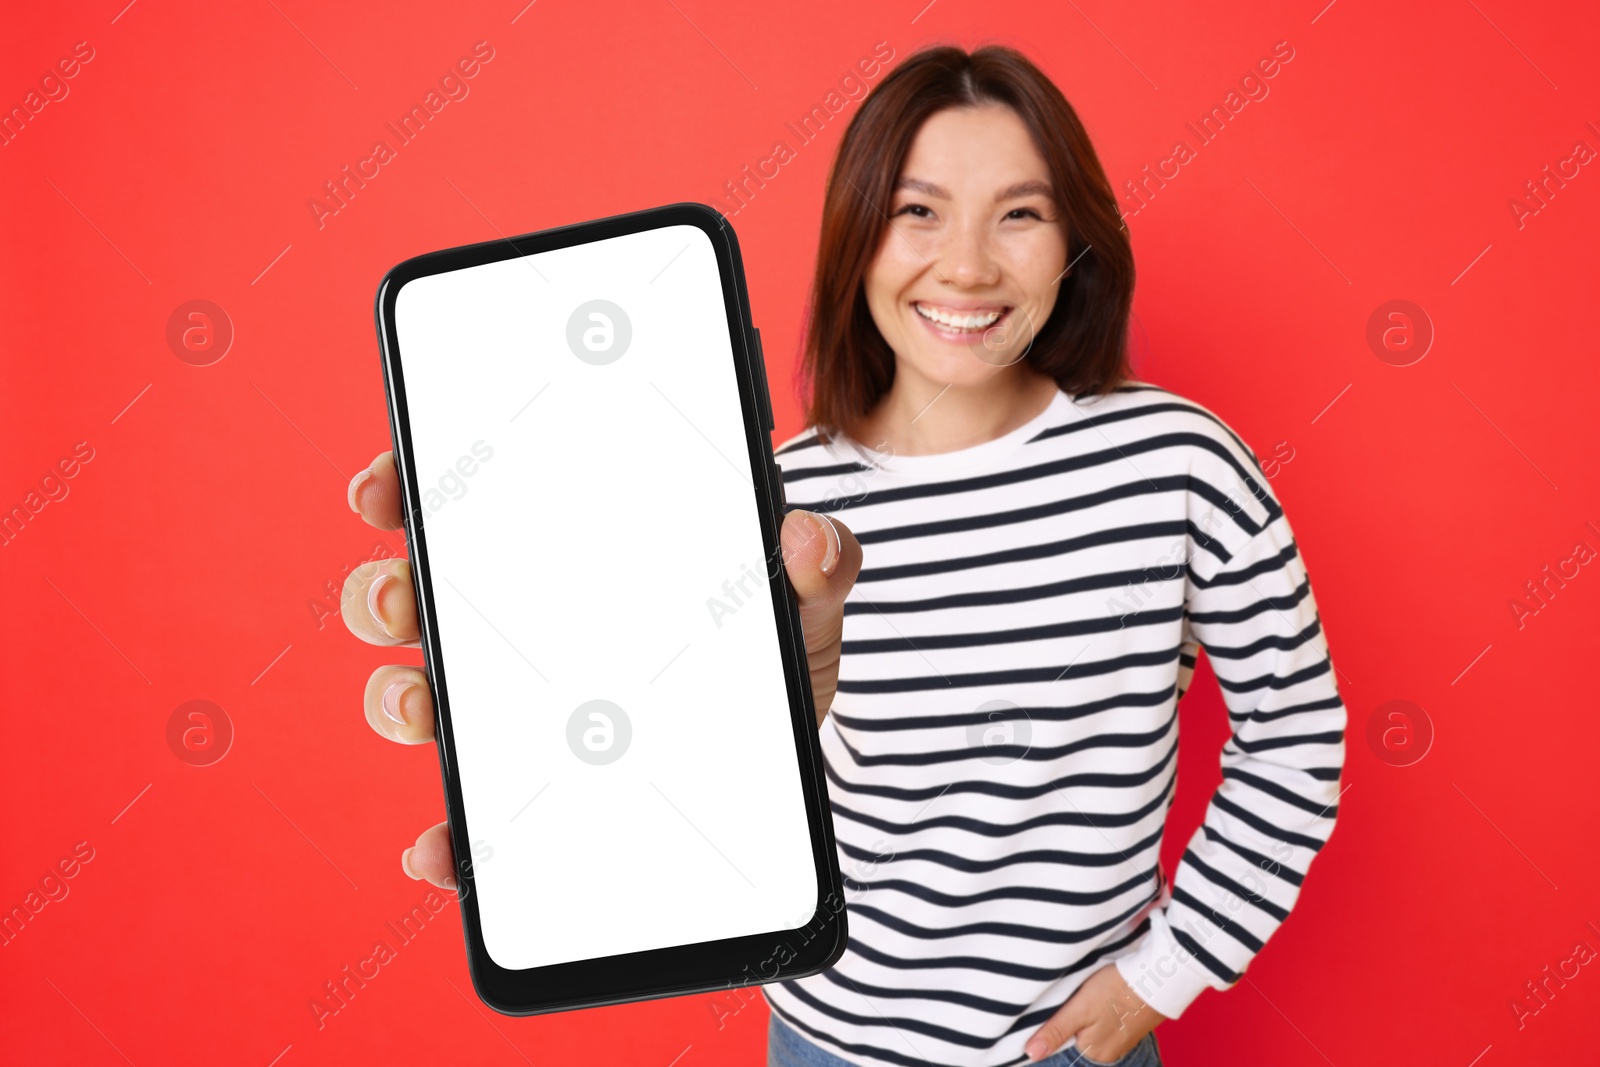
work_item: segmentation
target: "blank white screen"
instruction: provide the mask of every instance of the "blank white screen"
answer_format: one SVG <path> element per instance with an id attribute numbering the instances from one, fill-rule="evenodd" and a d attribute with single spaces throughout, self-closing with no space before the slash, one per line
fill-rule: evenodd
<path id="1" fill-rule="evenodd" d="M 396 326 L 455 744 L 485 943 L 498 965 L 518 969 L 801 926 L 816 908 L 816 877 L 748 459 L 740 401 L 715 251 L 704 231 L 680 225 L 411 280 L 397 293 Z M 631 722 L 631 742 L 615 762 L 595 766 L 568 746 L 569 719 L 581 703 L 612 701 Z M 622 307 L 633 333 L 625 353 L 604 366 L 584 361 L 568 345 L 572 312 L 595 299 Z M 602 721 L 586 719 L 599 752 L 608 753 L 606 735 Z M 587 320 L 594 344 L 605 344 L 604 320 Z"/>

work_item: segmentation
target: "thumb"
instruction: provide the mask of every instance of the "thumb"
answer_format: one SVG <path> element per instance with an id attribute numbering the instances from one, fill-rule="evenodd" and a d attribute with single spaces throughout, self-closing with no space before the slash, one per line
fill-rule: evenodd
<path id="1" fill-rule="evenodd" d="M 786 514 L 780 534 L 783 562 L 790 581 L 796 592 L 819 727 L 830 707 L 836 690 L 842 637 L 843 604 L 861 569 L 862 549 L 851 531 L 843 523 L 831 517 L 797 509 Z"/>

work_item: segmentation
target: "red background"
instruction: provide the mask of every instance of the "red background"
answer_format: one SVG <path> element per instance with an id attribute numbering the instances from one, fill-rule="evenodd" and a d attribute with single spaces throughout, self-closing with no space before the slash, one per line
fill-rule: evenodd
<path id="1" fill-rule="evenodd" d="M 419 252 L 684 200 L 716 202 L 723 183 L 788 139 L 798 154 L 734 218 L 771 367 L 780 440 L 801 429 L 791 378 L 826 169 L 852 106 L 803 148 L 787 130 L 882 40 L 901 58 L 927 42 L 1016 44 L 1074 101 L 1117 187 L 1157 161 L 1280 40 L 1294 60 L 1129 223 L 1138 255 L 1137 371 L 1217 411 L 1264 457 L 1293 453 L 1273 474 L 1313 579 L 1352 722 L 1341 820 L 1294 913 L 1234 990 L 1208 994 L 1158 1032 L 1169 1064 L 1560 1063 L 1600 1039 L 1600 963 L 1590 963 L 1520 1026 L 1510 1003 L 1582 941 L 1600 951 L 1600 823 L 1594 659 L 1600 567 L 1586 565 L 1519 628 L 1509 602 L 1582 541 L 1600 550 L 1593 318 L 1600 166 L 1590 162 L 1522 225 L 1508 203 L 1582 141 L 1600 149 L 1596 16 L 1551 2 L 1250 2 L 1207 11 L 1147 3 L 712 2 L 371 4 L 359 11 L 293 0 L 214 4 L 100 0 L 69 13 L 41 5 L 9 10 L 0 44 L 0 106 L 10 109 L 81 39 L 95 56 L 1 153 L 0 508 L 17 506 L 80 440 L 95 455 L 1 552 L 6 742 L 0 908 L 16 907 L 81 840 L 95 855 L 0 953 L 0 1058 L 20 1063 L 628 1062 L 662 1067 L 762 1063 L 767 1010 L 759 997 L 720 1022 L 711 996 L 523 1019 L 495 1016 L 473 997 L 453 904 L 319 1030 L 308 1003 L 426 895 L 397 857 L 443 811 L 435 751 L 391 745 L 362 721 L 362 685 L 376 665 L 421 657 L 369 648 L 309 607 L 381 541 L 344 503 L 347 479 L 390 445 L 371 305 L 384 270 Z M 457 100 L 320 229 L 306 204 L 481 39 L 496 51 Z M 1216 782 L 1225 708 L 1205 666 L 1184 704 L 1181 791 L 1165 853 L 1175 860 Z M 199 297 L 223 306 L 237 334 L 225 359 L 203 368 L 176 359 L 164 336 L 173 309 Z M 1420 304 L 1437 332 L 1425 359 L 1400 368 L 1378 358 L 1364 337 L 1373 309 L 1395 297 Z M 195 768 L 168 748 L 166 721 L 188 699 L 216 701 L 237 732 L 225 759 Z M 1415 766 L 1391 767 L 1366 742 L 1368 718 L 1393 698 L 1421 705 L 1437 736 Z"/>

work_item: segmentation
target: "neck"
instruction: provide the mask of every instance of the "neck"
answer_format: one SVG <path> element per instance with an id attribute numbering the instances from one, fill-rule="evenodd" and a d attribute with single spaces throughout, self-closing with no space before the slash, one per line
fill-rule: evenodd
<path id="1" fill-rule="evenodd" d="M 1046 410 L 1058 390 L 1056 383 L 1024 362 L 1003 369 L 979 384 L 958 386 L 925 377 L 899 362 L 892 387 L 865 418 L 849 432 L 866 447 L 899 455 L 922 455 L 955 451 L 985 443 L 1020 427 Z"/>

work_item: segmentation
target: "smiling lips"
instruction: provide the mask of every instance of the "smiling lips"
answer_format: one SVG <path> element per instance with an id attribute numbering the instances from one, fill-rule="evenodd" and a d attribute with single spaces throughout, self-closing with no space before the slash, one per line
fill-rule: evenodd
<path id="1" fill-rule="evenodd" d="M 969 338 L 985 333 L 1012 311 L 1012 306 L 992 303 L 958 307 L 914 301 L 911 305 L 936 334 L 953 338 Z"/>

